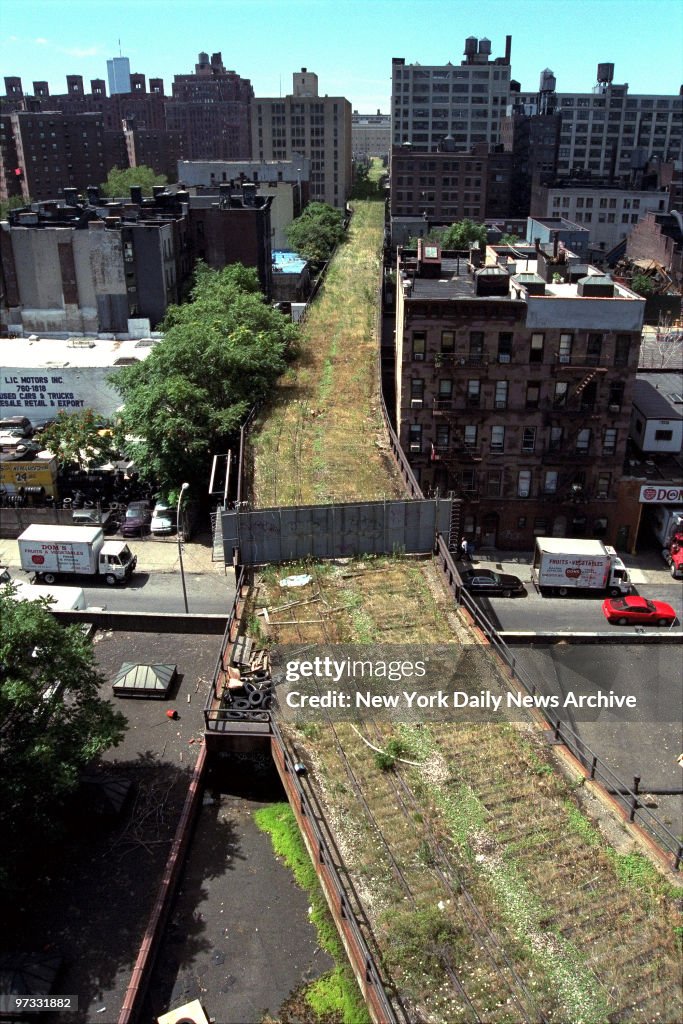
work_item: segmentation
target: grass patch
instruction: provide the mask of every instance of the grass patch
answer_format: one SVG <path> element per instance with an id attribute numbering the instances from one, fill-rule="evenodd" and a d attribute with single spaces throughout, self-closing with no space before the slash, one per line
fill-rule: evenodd
<path id="1" fill-rule="evenodd" d="M 291 871 L 297 884 L 308 893 L 312 908 L 310 918 L 316 929 L 320 946 L 335 959 L 336 967 L 306 989 L 306 998 L 313 1011 L 321 1015 L 339 1013 L 344 1024 L 369 1024 L 370 1019 L 319 883 L 292 810 L 288 803 L 279 803 L 257 810 L 254 815 L 255 824 L 270 836 L 275 853 L 283 859 Z"/>
<path id="2" fill-rule="evenodd" d="M 457 964 L 468 949 L 467 943 L 463 942 L 464 930 L 451 919 L 447 912 L 436 907 L 425 907 L 386 913 L 384 917 L 384 924 L 390 936 L 390 942 L 387 954 L 388 962 L 396 967 L 426 976 L 435 981 L 441 979 L 445 962 Z"/>

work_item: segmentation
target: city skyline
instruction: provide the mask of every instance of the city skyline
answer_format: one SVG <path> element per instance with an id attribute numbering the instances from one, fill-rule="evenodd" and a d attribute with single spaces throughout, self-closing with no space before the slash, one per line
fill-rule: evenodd
<path id="1" fill-rule="evenodd" d="M 548 4 L 534 0 L 514 10 L 500 0 L 483 0 L 475 6 L 460 1 L 448 5 L 436 0 L 361 0 L 301 0 L 296 5 L 270 0 L 214 0 L 203 5 L 201 19 L 196 18 L 196 7 L 185 0 L 150 0 L 144 5 L 123 0 L 103 0 L 93 5 L 77 0 L 66 6 L 58 0 L 5 0 L 0 50 L 5 75 L 19 75 L 28 94 L 34 81 L 48 81 L 51 94 L 65 92 L 67 74 L 82 74 L 88 91 L 90 78 L 107 78 L 107 60 L 121 53 L 130 59 L 131 71 L 162 78 L 170 96 L 174 75 L 192 72 L 199 52 L 222 52 L 224 65 L 251 81 L 257 97 L 290 94 L 293 73 L 303 66 L 318 74 L 321 95 L 344 95 L 359 112 L 390 111 L 391 57 L 404 57 L 407 63 L 460 64 L 466 36 L 491 39 L 493 57 L 504 56 L 506 35 L 512 35 L 511 75 L 527 93 L 537 88 L 541 70 L 548 67 L 556 74 L 558 92 L 591 91 L 599 61 L 615 64 L 614 82 L 627 82 L 631 93 L 678 94 L 681 87 L 680 46 L 683 35 L 683 6 L 673 0 L 591 0 Z"/>

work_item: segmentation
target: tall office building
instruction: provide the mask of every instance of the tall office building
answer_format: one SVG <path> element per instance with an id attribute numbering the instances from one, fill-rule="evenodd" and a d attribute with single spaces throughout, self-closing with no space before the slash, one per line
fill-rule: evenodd
<path id="1" fill-rule="evenodd" d="M 500 142 L 500 126 L 509 100 L 511 36 L 506 36 L 505 56 L 491 60 L 491 41 L 470 37 L 465 40 L 464 59 L 460 64 L 432 65 L 406 64 L 404 58 L 393 58 L 392 63 L 392 141 L 395 146 L 410 143 L 414 148 L 426 151 L 436 151 L 445 136 L 451 136 L 457 149 L 468 148 L 479 142 L 494 144 Z"/>
<path id="2" fill-rule="evenodd" d="M 254 158 L 261 160 L 291 160 L 294 154 L 300 154 L 310 159 L 310 200 L 325 202 L 336 207 L 343 207 L 348 196 L 352 182 L 351 105 L 346 98 L 338 96 L 318 96 L 318 76 L 303 67 L 300 72 L 294 73 L 292 95 L 276 98 L 255 98 L 252 122 L 252 146 Z"/>
<path id="3" fill-rule="evenodd" d="M 654 157 L 663 162 L 680 161 L 682 150 L 683 96 L 652 94 L 629 95 L 628 84 L 614 84 L 614 64 L 600 63 L 597 70 L 597 82 L 590 92 L 553 93 L 550 97 L 553 107 L 561 116 L 561 123 L 557 167 L 558 176 L 567 176 L 578 171 L 592 177 L 621 178 L 642 167 Z M 518 102 L 531 108 L 537 105 L 541 94 L 520 92 Z"/>
<path id="4" fill-rule="evenodd" d="M 120 56 L 107 60 L 107 72 L 108 76 L 109 92 L 111 96 L 121 93 L 131 93 L 130 61 L 127 57 Z"/>

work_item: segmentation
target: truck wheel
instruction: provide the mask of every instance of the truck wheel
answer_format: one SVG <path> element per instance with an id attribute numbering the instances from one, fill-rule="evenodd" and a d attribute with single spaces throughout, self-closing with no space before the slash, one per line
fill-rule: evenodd
<path id="1" fill-rule="evenodd" d="M 563 597 L 567 596 L 568 592 L 568 588 L 564 587 L 559 587 L 558 592 L 559 596 Z"/>
<path id="2" fill-rule="evenodd" d="M 105 574 L 105 580 L 108 585 L 112 586 L 116 585 L 117 581 L 117 577 L 111 573 Z"/>
<path id="3" fill-rule="evenodd" d="M 616 597 L 620 596 L 621 592 L 619 588 L 613 587 L 609 589 L 609 593 L 611 597 Z"/>
<path id="4" fill-rule="evenodd" d="M 676 566 L 672 561 L 670 564 L 670 571 L 671 575 L 674 579 L 678 578 L 678 572 Z"/>
<path id="5" fill-rule="evenodd" d="M 51 585 L 56 582 L 56 578 L 55 574 L 51 573 L 47 573 L 42 576 L 44 583 Z"/>

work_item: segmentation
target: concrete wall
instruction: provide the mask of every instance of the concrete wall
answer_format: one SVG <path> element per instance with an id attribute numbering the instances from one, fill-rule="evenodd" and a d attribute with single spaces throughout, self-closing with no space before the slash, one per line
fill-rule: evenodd
<path id="1" fill-rule="evenodd" d="M 26 366 L 4 370 L 0 376 L 0 413 L 4 416 L 26 415 L 35 426 L 57 417 L 58 411 L 75 412 L 88 407 L 105 417 L 111 417 L 122 404 L 122 398 L 108 382 L 108 378 L 114 371 L 115 367 L 85 367 L 67 366 L 44 369 Z"/>

